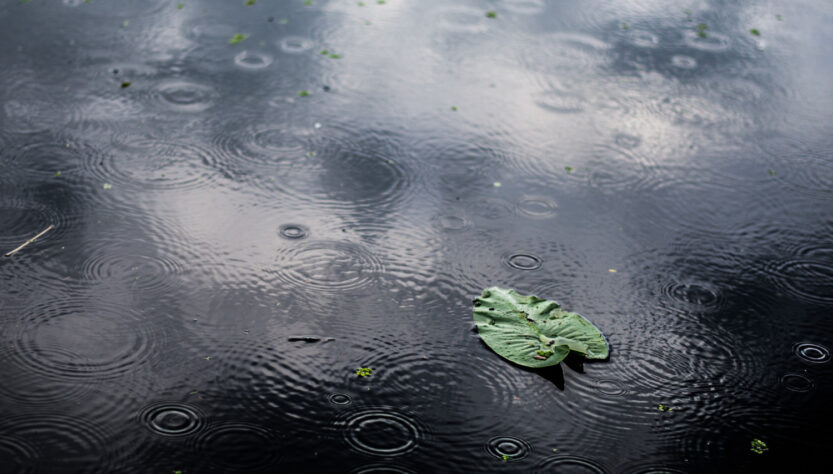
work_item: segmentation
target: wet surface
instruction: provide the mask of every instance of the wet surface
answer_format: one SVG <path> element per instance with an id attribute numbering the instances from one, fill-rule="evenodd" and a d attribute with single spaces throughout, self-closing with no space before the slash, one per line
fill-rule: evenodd
<path id="1" fill-rule="evenodd" d="M 54 229 L 0 263 L 0 455 L 6 472 L 608 472 L 787 472 L 826 461 L 830 443 L 833 333 L 833 91 L 830 55 L 832 8 L 823 2 L 564 2 L 555 0 L 284 2 L 128 0 L 33 0 L 0 5 L 0 251 L 9 252 L 52 224 Z M 610 361 L 585 364 L 572 359 L 546 372 L 524 371 L 492 353 L 473 330 L 471 299 L 493 284 L 555 300 L 589 318 L 611 341 Z M 753 439 L 765 441 L 768 452 L 751 452 Z"/>

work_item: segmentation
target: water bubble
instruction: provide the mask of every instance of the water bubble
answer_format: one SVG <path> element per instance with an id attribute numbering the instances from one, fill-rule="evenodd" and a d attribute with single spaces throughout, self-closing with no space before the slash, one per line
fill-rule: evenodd
<path id="1" fill-rule="evenodd" d="M 441 230 L 448 231 L 461 231 L 470 227 L 471 223 L 467 218 L 461 215 L 449 214 L 442 214 L 434 217 L 433 221 Z"/>
<path id="2" fill-rule="evenodd" d="M 215 91 L 212 87 L 193 82 L 185 81 L 170 81 L 159 85 L 156 89 L 156 93 L 162 102 L 171 110 L 190 113 L 203 111 L 208 109 L 213 106 L 217 95 Z"/>
<path id="3" fill-rule="evenodd" d="M 291 36 L 285 38 L 280 41 L 279 45 L 282 51 L 291 54 L 298 54 L 307 51 L 313 47 L 314 43 L 309 39 L 297 36 Z"/>
<path id="4" fill-rule="evenodd" d="M 306 227 L 301 225 L 295 224 L 285 224 L 280 227 L 279 232 L 282 237 L 293 240 L 300 239 L 307 237 L 308 231 Z"/>
<path id="5" fill-rule="evenodd" d="M 505 263 L 513 269 L 527 271 L 534 271 L 540 269 L 544 263 L 541 258 L 529 253 L 518 253 L 516 254 L 512 254 L 505 258 Z"/>
<path id="6" fill-rule="evenodd" d="M 689 56 L 683 55 L 674 55 L 671 59 L 671 64 L 676 67 L 684 69 L 694 69 L 697 65 L 697 61 L 693 58 Z"/>
<path id="7" fill-rule="evenodd" d="M 620 133 L 615 136 L 614 140 L 616 144 L 623 148 L 628 149 L 632 149 L 638 147 L 641 143 L 641 139 L 636 136 L 625 134 Z"/>
<path id="8" fill-rule="evenodd" d="M 552 200 L 543 196 L 524 196 L 517 204 L 517 209 L 519 213 L 525 216 L 539 219 L 543 219 L 551 217 L 556 214 L 557 204 Z"/>
<path id="9" fill-rule="evenodd" d="M 636 46 L 646 48 L 655 48 L 659 43 L 659 38 L 654 34 L 647 31 L 641 30 L 631 30 L 628 36 L 630 43 Z"/>
<path id="10" fill-rule="evenodd" d="M 383 409 L 366 409 L 352 414 L 339 424 L 345 439 L 350 446 L 360 452 L 376 456 L 390 457 L 403 455 L 415 449 L 424 435 L 424 431 L 416 421 L 407 415 Z"/>
<path id="11" fill-rule="evenodd" d="M 804 361 L 817 364 L 829 362 L 830 358 L 830 353 L 828 349 L 820 345 L 812 343 L 799 343 L 794 348 L 795 354 Z"/>
<path id="12" fill-rule="evenodd" d="M 808 392 L 814 389 L 814 384 L 812 380 L 805 376 L 797 373 L 790 373 L 781 377 L 780 382 L 787 390 L 795 392 Z"/>
<path id="13" fill-rule="evenodd" d="M 272 64 L 273 58 L 268 54 L 245 50 L 235 56 L 234 61 L 237 66 L 247 69 L 262 69 L 267 67 Z"/>
<path id="14" fill-rule="evenodd" d="M 491 438 L 486 445 L 486 449 L 488 453 L 500 459 L 509 460 L 516 460 L 524 458 L 531 452 L 532 448 L 528 443 L 518 438 L 506 436 Z"/>
<path id="15" fill-rule="evenodd" d="M 331 404 L 341 406 L 345 406 L 351 404 L 352 400 L 350 396 L 346 394 L 340 393 L 333 393 L 328 396 L 328 399 Z"/>
<path id="16" fill-rule="evenodd" d="M 145 426 L 155 433 L 167 437 L 175 437 L 186 436 L 196 432 L 203 426 L 204 417 L 197 408 L 183 403 L 173 402 L 161 402 L 152 404 L 144 408 L 140 414 L 139 418 Z"/>

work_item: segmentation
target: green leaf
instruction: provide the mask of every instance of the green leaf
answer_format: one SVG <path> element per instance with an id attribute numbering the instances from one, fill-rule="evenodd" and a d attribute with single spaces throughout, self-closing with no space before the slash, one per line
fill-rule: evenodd
<path id="1" fill-rule="evenodd" d="M 231 39 L 229 40 L 229 44 L 238 44 L 247 39 L 247 35 L 239 33 L 238 33 L 234 35 L 233 35 Z"/>
<path id="2" fill-rule="evenodd" d="M 493 19 L 497 18 L 497 13 L 494 11 L 489 11 L 487 12 L 486 13 L 486 17 Z"/>
<path id="3" fill-rule="evenodd" d="M 759 30 L 755 28 L 753 28 L 749 30 L 750 34 L 754 35 L 755 36 L 759 36 L 761 35 Z"/>
<path id="4" fill-rule="evenodd" d="M 539 368 L 557 365 L 572 351 L 580 353 L 589 359 L 607 359 L 609 352 L 608 343 L 600 331 L 587 320 L 578 314 L 562 310 L 558 303 L 533 296 L 522 296 L 513 290 L 491 287 L 484 290 L 479 298 L 475 299 L 473 315 L 480 336 L 489 347 L 501 356 L 519 365 L 534 368 Z"/>
<path id="5" fill-rule="evenodd" d="M 750 450 L 754 453 L 759 454 L 763 454 L 769 450 L 765 442 L 759 439 L 755 438 L 751 442 Z"/>

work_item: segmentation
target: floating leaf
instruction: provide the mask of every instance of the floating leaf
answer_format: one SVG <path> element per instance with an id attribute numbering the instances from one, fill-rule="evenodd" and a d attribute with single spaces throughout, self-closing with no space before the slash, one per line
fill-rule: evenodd
<path id="1" fill-rule="evenodd" d="M 757 454 L 762 454 L 768 451 L 768 448 L 765 442 L 756 438 L 751 441 L 751 445 L 750 450 Z"/>
<path id="2" fill-rule="evenodd" d="M 359 368 L 356 372 L 356 376 L 357 375 L 361 377 L 366 377 L 371 375 L 373 370 L 372 368 L 366 367 L 361 367 L 363 368 Z"/>
<path id="3" fill-rule="evenodd" d="M 493 19 L 497 18 L 497 13 L 494 11 L 489 11 L 487 12 L 486 13 L 486 17 Z"/>
<path id="4" fill-rule="evenodd" d="M 474 300 L 474 310 L 473 314 L 480 336 L 489 347 L 503 357 L 519 365 L 536 368 L 558 365 L 572 350 L 579 353 L 590 359 L 607 359 L 609 352 L 607 341 L 600 331 L 587 320 L 578 314 L 562 310 L 558 303 L 533 296 L 523 296 L 512 290 L 492 287 L 484 290 L 479 298 Z"/>
<path id="5" fill-rule="evenodd" d="M 761 35 L 759 30 L 755 28 L 753 28 L 749 30 L 750 34 L 754 35 L 755 36 L 759 36 Z"/>
<path id="6" fill-rule="evenodd" d="M 247 37 L 247 35 L 239 33 L 237 33 L 229 40 L 229 44 L 238 44 L 245 40 Z"/>

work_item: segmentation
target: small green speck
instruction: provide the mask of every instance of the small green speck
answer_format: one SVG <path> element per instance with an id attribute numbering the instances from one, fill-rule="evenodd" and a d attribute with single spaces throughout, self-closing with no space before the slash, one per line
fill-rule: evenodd
<path id="1" fill-rule="evenodd" d="M 384 5 L 386 3 L 385 0 L 377 0 L 377 4 L 382 5 Z"/>
<path id="2" fill-rule="evenodd" d="M 698 24 L 697 29 L 700 31 L 704 31 L 709 28 L 708 27 L 707 24 L 703 23 L 699 23 L 701 24 Z"/>
<path id="3" fill-rule="evenodd" d="M 697 35 L 701 38 L 707 38 L 708 36 L 706 32 L 704 31 L 698 31 Z"/>
<path id="4" fill-rule="evenodd" d="M 130 20 L 124 20 L 122 23 L 122 27 L 124 28 L 128 27 L 130 22 L 128 21 Z"/>
<path id="5" fill-rule="evenodd" d="M 502 186 L 502 184 L 500 182 L 496 181 L 493 183 L 493 187 L 498 188 Z"/>
<path id="6" fill-rule="evenodd" d="M 57 171 L 55 175 L 55 177 L 61 177 L 61 173 L 62 175 L 61 171 Z"/>
<path id="7" fill-rule="evenodd" d="M 340 59 L 342 56 L 339 54 L 334 53 L 330 53 L 328 56 L 333 59 Z"/>
<path id="8" fill-rule="evenodd" d="M 323 55 L 328 55 L 329 53 L 329 51 L 325 49 L 326 50 L 322 50 L 321 53 Z"/>
<path id="9" fill-rule="evenodd" d="M 199 392 L 195 390 L 190 392 L 189 391 L 189 395 L 195 395 Z"/>
<path id="10" fill-rule="evenodd" d="M 238 44 L 247 39 L 247 35 L 241 33 L 237 33 L 229 40 L 229 44 Z"/>
<path id="11" fill-rule="evenodd" d="M 669 407 L 663 404 L 659 404 L 658 406 L 658 410 L 662 412 L 667 411 Z"/>
<path id="12" fill-rule="evenodd" d="M 178 3 L 176 6 L 177 9 L 183 9 L 185 6 L 185 4 L 183 3 Z"/>
<path id="13" fill-rule="evenodd" d="M 558 449 L 557 448 L 553 448 L 552 451 L 553 453 L 557 453 Z"/>
<path id="14" fill-rule="evenodd" d="M 108 190 L 112 188 L 112 185 L 108 183 L 104 183 L 103 185 L 103 189 L 106 190 Z"/>
<path id="15" fill-rule="evenodd" d="M 364 377 L 370 376 L 373 370 L 372 368 L 366 367 L 362 367 L 357 370 L 356 373 L 357 376 Z"/>
<path id="16" fill-rule="evenodd" d="M 313 4 L 312 0 L 304 0 L 303 4 L 306 5 L 311 5 Z"/>
<path id="17" fill-rule="evenodd" d="M 360 2 L 357 3 L 358 6 L 361 7 L 365 6 L 365 3 L 360 1 Z"/>
<path id="18" fill-rule="evenodd" d="M 487 12 L 486 13 L 486 17 L 494 19 L 497 18 L 497 13 L 494 11 L 489 11 Z"/>
<path id="19" fill-rule="evenodd" d="M 450 110 L 452 111 L 456 111 L 459 109 L 455 106 L 451 106 Z"/>
<path id="20" fill-rule="evenodd" d="M 279 24 L 285 25 L 289 23 L 289 19 L 287 18 L 281 18 L 278 20 Z"/>
<path id="21" fill-rule="evenodd" d="M 131 83 L 132 82 L 126 81 L 125 81 L 121 83 L 120 87 L 123 89 L 129 87 L 130 87 Z"/>
<path id="22" fill-rule="evenodd" d="M 567 172 L 571 172 L 574 171 L 574 167 L 570 166 L 565 166 L 565 168 L 564 168 Z"/>
<path id="23" fill-rule="evenodd" d="M 298 93 L 298 95 L 301 97 L 306 97 L 310 95 L 308 91 L 307 90 L 303 90 Z"/>
<path id="24" fill-rule="evenodd" d="M 182 474 L 182 471 L 180 470 L 175 470 L 171 472 L 173 472 L 173 474 Z"/>
<path id="25" fill-rule="evenodd" d="M 512 458 L 509 455 L 505 454 L 502 455 L 502 460 L 505 462 L 509 461 Z"/>
<path id="26" fill-rule="evenodd" d="M 623 30 L 628 30 L 629 28 L 629 27 L 628 23 L 622 23 L 621 28 Z"/>
<path id="27" fill-rule="evenodd" d="M 755 28 L 753 28 L 749 30 L 750 34 L 754 35 L 755 36 L 759 36 L 761 35 L 759 30 Z"/>
<path id="28" fill-rule="evenodd" d="M 776 18 L 779 21 L 783 21 L 783 19 L 782 15 L 778 14 L 777 13 Z"/>
<path id="29" fill-rule="evenodd" d="M 771 176 L 775 176 L 776 174 L 777 173 L 773 170 L 768 170 L 768 174 Z"/>
<path id="30" fill-rule="evenodd" d="M 768 451 L 768 448 L 765 442 L 756 438 L 751 441 L 751 445 L 750 450 L 757 454 L 762 454 Z"/>
<path id="31" fill-rule="evenodd" d="M 256 0 L 247 0 L 245 4 L 247 6 L 252 6 L 256 4 Z"/>

